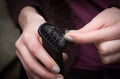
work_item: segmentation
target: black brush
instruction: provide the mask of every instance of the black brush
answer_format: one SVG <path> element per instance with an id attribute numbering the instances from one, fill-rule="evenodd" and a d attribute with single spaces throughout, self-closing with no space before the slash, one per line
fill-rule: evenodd
<path id="1" fill-rule="evenodd" d="M 56 62 L 59 66 L 60 68 L 60 73 L 63 74 L 63 59 L 62 54 L 66 46 L 66 40 L 64 38 L 64 33 L 58 29 L 55 25 L 49 23 L 45 23 L 41 25 L 38 30 L 39 35 L 42 37 L 43 45 L 43 46 L 49 54 Z"/>

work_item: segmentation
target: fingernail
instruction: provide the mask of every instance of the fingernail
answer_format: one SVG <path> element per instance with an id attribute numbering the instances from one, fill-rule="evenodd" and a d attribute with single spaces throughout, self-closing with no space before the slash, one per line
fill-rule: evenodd
<path id="1" fill-rule="evenodd" d="M 67 40 L 72 42 L 73 40 L 73 38 L 72 37 L 65 34 L 64 38 Z M 76 30 L 67 30 L 66 33 L 76 32 Z"/>
<path id="2" fill-rule="evenodd" d="M 60 72 L 60 68 L 57 66 L 53 66 L 52 71 L 56 73 L 59 73 Z"/>
<path id="3" fill-rule="evenodd" d="M 76 30 L 65 30 L 65 33 L 72 32 L 76 32 Z"/>
<path id="4" fill-rule="evenodd" d="M 69 41 L 73 41 L 73 38 L 70 36 L 65 35 L 64 38 Z"/>
<path id="5" fill-rule="evenodd" d="M 62 77 L 58 77 L 55 79 L 64 79 Z"/>
<path id="6" fill-rule="evenodd" d="M 64 79 L 62 75 L 59 75 L 59 77 L 58 75 L 56 79 Z"/>

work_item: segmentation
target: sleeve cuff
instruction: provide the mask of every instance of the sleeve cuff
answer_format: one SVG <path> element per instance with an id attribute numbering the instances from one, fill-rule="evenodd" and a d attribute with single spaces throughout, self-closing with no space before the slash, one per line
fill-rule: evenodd
<path id="1" fill-rule="evenodd" d="M 114 3 L 112 4 L 107 8 L 115 7 L 120 9 L 120 1 L 118 3 Z"/>
<path id="2" fill-rule="evenodd" d="M 16 26 L 20 28 L 19 26 L 18 19 L 19 14 L 22 9 L 27 6 L 32 6 L 38 9 L 39 7 L 40 9 L 40 5 L 38 1 L 36 0 L 18 0 L 13 2 L 12 0 L 8 0 L 6 1 L 7 3 L 8 10 L 13 21 Z"/>

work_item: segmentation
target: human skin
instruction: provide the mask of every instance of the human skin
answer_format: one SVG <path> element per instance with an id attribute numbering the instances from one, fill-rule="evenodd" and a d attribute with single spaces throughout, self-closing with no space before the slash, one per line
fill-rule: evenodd
<path id="1" fill-rule="evenodd" d="M 59 73 L 60 69 L 58 65 L 55 62 L 49 55 L 43 47 L 42 44 L 42 39 L 38 34 L 38 27 L 42 24 L 46 22 L 43 17 L 39 15 L 37 11 L 35 10 L 36 9 L 30 6 L 27 6 L 23 8 L 20 13 L 19 16 L 18 20 L 21 28 L 22 29 L 22 33 L 18 40 L 17 40 L 15 44 L 16 48 L 16 53 L 18 57 L 22 63 L 24 67 L 26 72 L 29 79 L 63 79 L 63 76 L 60 74 Z M 65 53 L 64 56 L 65 58 Z"/>
<path id="2" fill-rule="evenodd" d="M 100 58 L 101 56 L 101 61 L 106 64 L 120 62 L 120 9 L 114 7 L 106 9 L 100 13 L 87 24 L 82 28 L 77 30 L 73 30 L 69 31 L 65 34 L 65 38 L 70 41 L 81 44 L 84 43 L 94 43 L 96 46 L 99 52 Z"/>
<path id="3" fill-rule="evenodd" d="M 59 74 L 58 74 L 60 70 L 58 66 L 55 62 L 48 54 L 45 50 L 42 45 L 42 40 L 40 36 L 38 35 L 37 30 L 38 32 L 38 27 L 45 22 L 46 22 L 43 17 L 39 15 L 37 11 L 32 7 L 30 6 L 28 6 L 24 8 L 20 12 L 18 20 L 22 30 L 22 33 L 18 40 L 17 40 L 15 45 L 16 47 L 16 53 L 18 57 L 22 63 L 25 69 L 29 79 L 63 79 L 63 76 Z M 97 48 L 98 48 L 101 58 L 104 63 L 109 63 L 118 61 L 120 58 L 120 30 L 119 32 L 120 26 L 120 10 L 116 8 L 111 8 L 103 11 L 103 12 L 99 14 L 90 22 L 81 29 L 75 31 L 71 31 L 65 34 L 65 38 L 74 42 L 79 43 L 95 43 Z M 77 35 L 79 36 L 76 36 Z"/>

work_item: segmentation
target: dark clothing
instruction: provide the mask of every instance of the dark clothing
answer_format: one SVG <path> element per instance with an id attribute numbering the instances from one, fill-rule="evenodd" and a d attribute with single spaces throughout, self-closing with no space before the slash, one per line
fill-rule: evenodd
<path id="1" fill-rule="evenodd" d="M 66 29 L 70 30 L 68 29 L 75 29 L 75 27 L 73 23 L 72 17 L 69 17 L 73 15 L 72 14 L 70 8 L 69 8 L 67 3 L 63 0 L 20 0 L 16 1 L 6 0 L 8 5 L 8 9 L 13 20 L 15 24 L 19 27 L 18 20 L 19 13 L 21 10 L 22 9 L 26 6 L 32 6 L 36 8 L 39 12 L 46 20 L 47 21 L 54 24 L 55 25 L 61 29 L 62 32 L 63 30 L 63 33 Z M 77 52 L 77 45 L 75 44 L 69 44 L 66 49 L 65 52 L 68 52 L 68 56 L 71 57 L 63 64 L 65 64 L 64 66 L 65 76 L 67 75 L 70 70 L 71 66 Z M 70 49 L 74 47 L 74 50 Z"/>
<path id="2" fill-rule="evenodd" d="M 66 79 L 120 79 L 120 75 L 119 77 L 120 73 L 120 70 L 115 70 L 111 69 L 107 70 L 93 71 L 85 70 L 74 70 L 76 69 L 72 70 L 72 72 L 70 73 L 68 78 Z"/>
<path id="3" fill-rule="evenodd" d="M 117 1 L 118 0 L 96 0 L 98 1 L 94 0 L 67 0 L 67 1 L 72 9 L 74 14 L 73 18 L 74 16 L 74 19 L 76 28 L 78 29 L 82 27 L 92 20 L 95 16 L 103 10 L 107 8 L 113 4 L 114 2 L 114 4 L 118 4 Z M 74 63 L 74 68 L 80 69 L 91 70 L 100 70 L 104 68 L 106 69 L 107 68 L 120 69 L 120 63 L 115 65 L 116 64 L 106 65 L 102 63 L 98 54 L 99 54 L 97 49 L 95 45 L 93 44 L 80 44 L 79 47 L 76 60 Z"/>
<path id="4" fill-rule="evenodd" d="M 114 4 L 119 4 L 120 2 L 119 0 L 83 0 L 47 0 L 16 0 L 18 1 L 7 0 L 9 11 L 15 23 L 15 24 L 19 25 L 18 22 L 18 17 L 20 10 L 26 6 L 32 6 L 36 8 L 39 12 L 46 20 L 47 21 L 52 23 L 59 27 L 64 33 L 65 29 L 74 29 L 83 27 L 86 24 L 100 12 L 110 6 Z M 67 76 L 69 71 L 73 68 L 77 69 L 78 71 L 82 69 L 85 71 L 89 71 L 88 70 L 97 72 L 100 71 L 104 71 L 105 69 L 109 70 L 110 69 L 120 69 L 120 63 L 118 66 L 118 63 L 114 64 L 110 64 L 106 65 L 102 63 L 101 62 L 99 58 L 97 50 L 94 44 L 84 44 L 82 45 L 70 44 L 67 49 L 66 52 L 68 52 L 69 58 L 69 60 L 65 62 L 65 76 Z M 74 78 L 72 79 L 77 79 L 75 78 Z M 76 55 L 77 53 L 77 57 Z M 71 67 L 72 64 L 72 68 Z M 72 71 L 71 73 L 73 73 Z"/>

